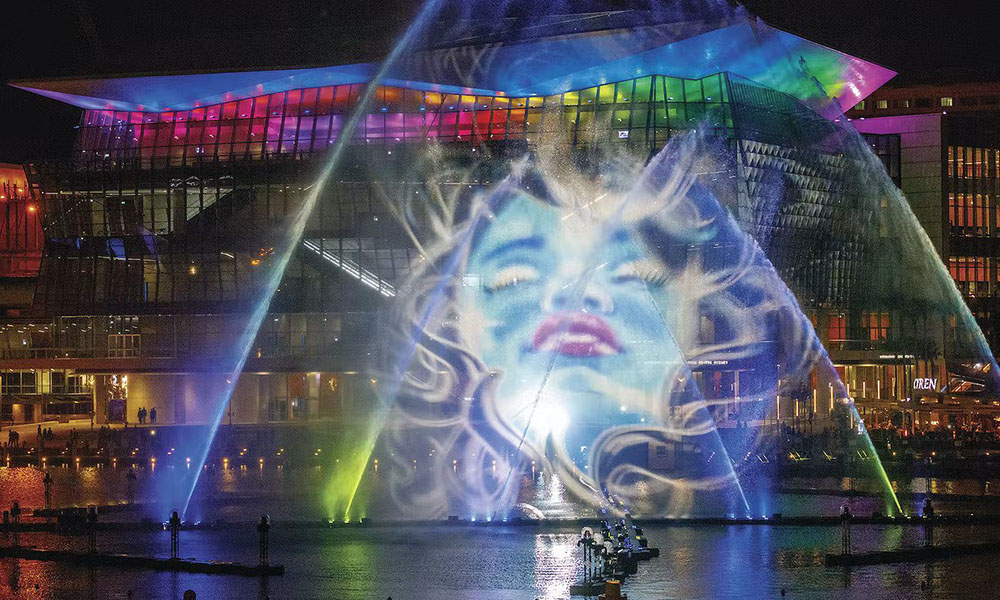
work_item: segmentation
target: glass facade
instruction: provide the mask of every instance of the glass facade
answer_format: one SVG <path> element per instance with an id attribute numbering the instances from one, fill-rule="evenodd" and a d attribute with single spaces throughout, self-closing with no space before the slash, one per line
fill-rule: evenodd
<path id="1" fill-rule="evenodd" d="M 865 161 L 871 147 L 894 180 L 899 174 L 899 136 L 855 137 L 793 97 L 725 72 L 700 79 L 649 76 L 543 97 L 453 95 L 395 87 L 379 87 L 338 168 L 322 190 L 250 352 L 246 373 L 267 373 L 257 408 L 240 417 L 251 420 L 290 420 L 332 415 L 327 395 L 337 392 L 339 404 L 355 405 L 343 395 L 368 388 L 358 379 L 379 352 L 379 316 L 421 254 L 400 218 L 402 198 L 408 211 L 424 207 L 429 172 L 439 179 L 435 185 L 486 189 L 497 174 L 481 157 L 517 157 L 545 140 L 570 150 L 604 148 L 648 156 L 679 133 L 700 127 L 719 147 L 734 176 L 720 183 L 720 196 L 738 222 L 757 241 L 804 308 L 818 316 L 813 325 L 833 350 L 873 350 L 892 347 L 928 326 L 893 304 L 904 277 L 871 256 L 892 253 L 885 201 L 865 195 L 873 167 Z M 309 195 L 325 152 L 336 141 L 362 90 L 359 84 L 299 89 L 185 111 L 153 113 L 88 110 L 83 115 L 75 158 L 68 163 L 34 165 L 32 175 L 39 185 L 46 245 L 32 311 L 44 333 L 5 350 L 12 357 L 135 360 L 179 373 L 230 357 L 275 265 L 275 249 L 286 243 L 287 222 Z M 695 377 L 706 393 L 738 385 L 738 370 L 705 368 Z M 428 171 L 427 146 L 433 145 L 448 168 Z M 309 374 L 306 392 L 295 392 L 296 380 L 311 373 L 320 374 L 320 387 Z M 133 377 L 134 390 L 146 385 Z M 172 417 L 184 421 L 184 409 Z"/>
<path id="2" fill-rule="evenodd" d="M 651 76 L 548 96 L 519 97 L 448 94 L 380 85 L 371 104 L 373 112 L 364 115 L 354 134 L 355 142 L 395 144 L 428 141 L 480 143 L 509 140 L 536 141 L 556 132 L 582 146 L 608 140 L 637 144 L 663 145 L 672 130 L 689 129 L 702 124 L 717 130 L 733 129 L 724 75 L 717 74 L 698 80 Z M 364 85 L 357 84 L 293 90 L 185 111 L 154 113 L 87 110 L 83 117 L 79 142 L 80 155 L 116 160 L 137 158 L 145 164 L 157 158 L 173 166 L 208 160 L 258 159 L 270 155 L 300 156 L 324 151 L 337 139 L 348 115 L 355 109 Z"/>
<path id="3" fill-rule="evenodd" d="M 946 144 L 943 194 L 947 201 L 947 220 L 945 229 L 948 240 L 948 265 L 951 276 L 967 301 L 989 341 L 995 349 L 1000 325 L 996 320 L 1000 314 L 995 304 L 1000 295 L 1000 263 L 997 258 L 996 241 L 1000 236 L 1000 149 L 983 144 L 971 145 Z M 959 131 L 966 127 L 959 122 Z"/>

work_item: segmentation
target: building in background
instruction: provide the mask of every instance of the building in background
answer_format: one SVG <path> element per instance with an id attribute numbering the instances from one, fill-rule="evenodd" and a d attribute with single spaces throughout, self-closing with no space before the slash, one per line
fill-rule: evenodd
<path id="1" fill-rule="evenodd" d="M 55 351 L 50 344 L 53 326 L 50 319 L 32 319 L 31 309 L 45 241 L 36 196 L 31 193 L 22 165 L 0 164 L 0 365 L 11 359 L 34 356 L 40 351 L 51 357 Z M 93 408 L 91 377 L 62 368 L 30 370 L 3 368 L 0 372 L 0 416 L 5 421 L 36 421 L 64 414 L 89 414 Z"/>
<path id="2" fill-rule="evenodd" d="M 993 350 L 1000 347 L 1000 176 L 1000 82 L 882 87 L 847 113 L 858 131 L 881 136 L 898 136 L 900 148 L 900 186 Z M 914 401 L 938 409 L 927 415 L 931 425 L 952 426 L 996 419 L 995 408 L 983 408 L 984 384 L 989 365 L 975 362 L 950 366 L 947 385 L 941 381 L 936 389 L 913 389 Z M 993 407 L 995 398 L 986 403 Z"/>
<path id="3" fill-rule="evenodd" d="M 4 414 L 6 419 L 36 420 L 66 413 L 134 421 L 137 408 L 157 408 L 160 423 L 203 423 L 210 417 L 209 401 L 224 390 L 234 349 L 246 342 L 252 350 L 227 412 L 229 423 L 255 423 L 322 419 L 363 419 L 376 403 L 369 367 L 379 351 L 379 313 L 392 299 L 418 252 L 385 203 L 414 185 L 402 175 L 418 161 L 422 142 L 431 140 L 472 168 L 481 152 L 512 156 L 555 134 L 582 148 L 606 145 L 653 152 L 677 134 L 706 123 L 710 134 L 725 142 L 740 176 L 732 186 L 730 207 L 743 227 L 759 241 L 804 308 L 871 426 L 908 411 L 903 423 L 926 424 L 944 417 L 913 413 L 914 382 L 935 381 L 929 394 L 942 399 L 945 382 L 966 366 L 950 356 L 947 317 L 936 314 L 907 315 L 897 303 L 900 273 L 877 271 L 872 259 L 893 245 L 878 229 L 879 206 L 863 205 L 844 189 L 861 190 L 867 166 L 853 155 L 826 97 L 816 98 L 818 82 L 843 110 L 855 106 L 894 74 L 885 69 L 761 24 L 725 23 L 639 28 L 621 12 L 588 19 L 587 24 L 555 21 L 528 40 L 443 43 L 412 58 L 405 77 L 390 73 L 361 122 L 342 165 L 325 187 L 256 340 L 240 340 L 286 234 L 288 217 L 300 205 L 377 65 L 367 64 L 273 71 L 16 82 L 23 88 L 82 109 L 75 157 L 29 165 L 26 186 L 44 226 L 44 252 L 29 307 L 10 308 L 3 325 L 22 336 L 4 350 L 4 398 L 22 398 L 43 389 L 91 401 Z M 951 230 L 933 231 L 934 202 L 967 190 L 966 164 L 985 164 L 987 154 L 973 152 L 946 171 L 946 142 L 906 131 L 867 122 L 862 130 L 894 180 L 909 194 L 915 211 L 942 252 Z M 777 399 L 772 419 L 804 426 L 831 414 L 835 399 L 829 381 L 817 377 L 801 396 Z M 709 398 L 738 395 L 741 375 L 753 367 L 735 363 L 700 367 L 696 375 Z M 761 44 L 785 55 L 790 47 L 813 67 L 812 82 L 746 55 Z M 784 182 L 786 208 L 776 212 L 766 190 L 770 181 Z M 993 420 L 981 384 L 974 402 L 983 419 Z M 517 60 L 526 56 L 559 56 L 520 68 Z M 972 167 L 984 180 L 995 182 L 995 169 Z M 740 422 L 720 409 L 719 423 Z M 593 138 L 592 122 L 608 123 Z M 976 385 L 975 372 L 959 380 Z"/>

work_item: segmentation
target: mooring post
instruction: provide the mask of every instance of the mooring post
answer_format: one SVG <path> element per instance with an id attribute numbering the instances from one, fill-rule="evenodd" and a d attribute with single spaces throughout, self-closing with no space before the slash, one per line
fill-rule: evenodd
<path id="1" fill-rule="evenodd" d="M 88 551 L 92 554 L 96 554 L 96 533 L 98 517 L 97 507 L 91 504 L 88 508 L 86 522 L 86 526 L 88 537 Z"/>
<path id="2" fill-rule="evenodd" d="M 130 505 L 134 502 L 134 488 L 135 482 L 137 478 L 133 468 L 131 466 L 126 474 L 127 486 L 127 500 Z"/>
<path id="3" fill-rule="evenodd" d="M 178 559 L 179 549 L 179 531 L 181 523 L 181 520 L 177 511 L 174 510 L 169 520 L 169 526 L 171 538 L 171 559 Z"/>
<path id="4" fill-rule="evenodd" d="M 44 489 L 45 509 L 51 509 L 51 491 L 53 480 L 49 472 L 46 471 L 43 480 Z"/>
<path id="5" fill-rule="evenodd" d="M 13 547 L 19 547 L 19 528 L 21 509 L 18 501 L 14 500 L 10 510 L 13 539 Z"/>
<path id="6" fill-rule="evenodd" d="M 924 529 L 925 535 L 925 544 L 928 546 L 933 546 L 934 524 L 935 511 L 933 505 L 929 496 L 924 500 L 923 514 L 923 518 L 925 521 Z"/>
<path id="7" fill-rule="evenodd" d="M 269 561 L 268 556 L 268 532 L 270 527 L 268 515 L 262 515 L 258 525 L 259 539 L 259 566 L 268 566 Z"/>
<path id="8" fill-rule="evenodd" d="M 840 516 L 842 527 L 842 555 L 851 555 L 851 520 L 852 516 L 848 506 L 844 505 Z"/>

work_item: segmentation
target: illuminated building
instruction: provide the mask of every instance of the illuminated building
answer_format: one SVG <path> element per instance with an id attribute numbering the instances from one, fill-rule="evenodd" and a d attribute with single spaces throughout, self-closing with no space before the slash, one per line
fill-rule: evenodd
<path id="1" fill-rule="evenodd" d="M 384 78 L 360 123 L 340 169 L 326 186 L 254 345 L 228 411 L 231 422 L 262 422 L 338 417 L 372 404 L 373 388 L 366 371 L 378 347 L 378 309 L 391 300 L 418 253 L 383 201 L 411 184 L 384 174 L 405 172 L 429 140 L 471 164 L 479 152 L 512 156 L 556 136 L 576 148 L 622 147 L 652 153 L 677 134 L 699 126 L 726 143 L 742 179 L 734 185 L 732 211 L 787 280 L 838 364 L 853 396 L 908 398 L 912 378 L 933 376 L 909 348 L 886 350 L 889 341 L 907 339 L 906 325 L 884 298 L 866 301 L 858 291 L 874 278 L 865 222 L 841 211 L 838 193 L 852 168 L 836 118 L 893 76 L 891 71 L 756 22 L 697 24 L 640 28 L 611 13 L 582 32 L 560 23 L 517 43 L 449 44 L 412 56 Z M 62 370 L 95 376 L 93 388 L 98 421 L 106 417 L 109 380 L 128 372 L 127 416 L 139 406 L 157 407 L 162 423 L 199 423 L 208 418 L 203 399 L 223 389 L 234 341 L 264 282 L 287 216 L 314 184 L 320 160 L 337 138 L 376 68 L 376 63 L 289 70 L 15 82 L 18 87 L 83 108 L 75 155 L 69 162 L 31 165 L 28 172 L 45 230 L 45 250 L 31 307 L 33 334 L 23 348 L 8 348 L 4 363 L 20 374 Z M 776 418 L 799 419 L 831 412 L 834 399 L 821 379 L 813 385 L 821 397 L 778 404 Z M 700 370 L 705 393 L 738 394 L 740 365 L 726 364 Z M 786 181 L 795 210 L 769 216 L 765 185 L 776 177 Z M 891 171 L 898 162 L 898 134 L 873 132 L 869 139 Z"/>

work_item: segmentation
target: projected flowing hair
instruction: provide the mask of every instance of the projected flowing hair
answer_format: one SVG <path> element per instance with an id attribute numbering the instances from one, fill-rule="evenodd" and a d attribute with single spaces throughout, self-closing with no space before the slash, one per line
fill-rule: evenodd
<path id="1" fill-rule="evenodd" d="M 380 378 L 389 408 L 380 439 L 384 483 L 393 512 L 411 518 L 439 518 L 454 514 L 506 515 L 517 505 L 524 514 L 543 516 L 522 497 L 522 475 L 530 466 L 557 475 L 576 503 L 638 514 L 684 514 L 696 510 L 700 499 L 730 493 L 739 483 L 716 431 L 711 406 L 769 398 L 806 377 L 823 349 L 792 296 L 751 238 L 742 232 L 710 190 L 712 178 L 727 179 L 728 167 L 701 133 L 695 132 L 677 137 L 649 161 L 624 153 L 601 157 L 599 172 L 579 166 L 552 145 L 543 146 L 533 155 L 506 161 L 506 174 L 493 184 L 487 169 L 450 166 L 441 150 L 430 149 L 427 181 L 409 192 L 403 202 L 389 202 L 402 222 L 415 224 L 407 229 L 420 254 L 398 296 L 391 328 L 392 359 Z M 592 216 L 633 229 L 664 264 L 672 287 L 683 292 L 683 301 L 662 315 L 687 364 L 667 380 L 659 424 L 608 426 L 593 444 L 586 473 L 575 465 L 555 433 L 540 448 L 500 415 L 495 392 L 504 373 L 491 369 L 462 335 L 461 290 L 470 253 L 494 217 L 515 194 L 569 210 L 590 211 L 597 195 L 607 196 L 613 209 Z M 668 475 L 622 459 L 629 448 L 683 441 L 704 442 L 704 460 L 714 463 L 692 474 Z M 759 364 L 764 374 L 748 380 L 738 397 L 703 398 L 694 384 L 689 364 Z M 714 324 L 714 334 L 707 340 L 700 329 L 704 318 Z M 496 158 L 477 165 L 495 169 Z"/>

